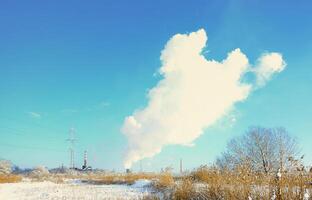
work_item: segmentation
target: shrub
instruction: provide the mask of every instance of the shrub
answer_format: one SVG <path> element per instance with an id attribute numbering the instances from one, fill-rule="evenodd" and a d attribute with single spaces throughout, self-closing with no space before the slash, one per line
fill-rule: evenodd
<path id="1" fill-rule="evenodd" d="M 196 196 L 196 192 L 195 188 L 194 183 L 190 178 L 184 178 L 175 188 L 172 197 L 172 199 L 177 200 L 188 200 L 194 198 Z"/>
<path id="2" fill-rule="evenodd" d="M 165 173 L 160 174 L 154 184 L 154 187 L 159 190 L 167 189 L 171 188 L 174 184 L 174 180 L 171 174 L 167 172 L 163 172 Z"/>

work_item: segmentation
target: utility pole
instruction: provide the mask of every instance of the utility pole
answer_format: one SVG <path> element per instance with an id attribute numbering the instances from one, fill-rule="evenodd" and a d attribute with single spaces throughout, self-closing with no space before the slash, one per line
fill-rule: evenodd
<path id="1" fill-rule="evenodd" d="M 180 174 L 184 173 L 183 172 L 183 169 L 182 166 L 183 168 L 182 163 L 182 159 L 180 159 Z"/>
<path id="2" fill-rule="evenodd" d="M 74 157 L 74 145 L 76 140 L 74 136 L 75 131 L 74 128 L 71 128 L 69 131 L 69 138 L 67 140 L 69 143 L 70 160 L 69 168 L 73 169 L 75 168 Z"/>
<path id="3" fill-rule="evenodd" d="M 140 160 L 140 172 L 143 172 L 142 164 L 142 160 Z"/>

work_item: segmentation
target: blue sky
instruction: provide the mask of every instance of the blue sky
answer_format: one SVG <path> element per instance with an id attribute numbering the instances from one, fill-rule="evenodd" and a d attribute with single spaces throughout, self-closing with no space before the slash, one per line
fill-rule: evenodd
<path id="1" fill-rule="evenodd" d="M 312 32 L 312 3 L 308 1 L 265 1 L 261 0 L 243 1 L 117 1 L 31 1 L 2 0 L 0 9 L 0 157 L 8 159 L 21 166 L 28 167 L 39 165 L 54 167 L 64 164 L 68 165 L 68 145 L 65 140 L 71 127 L 75 128 L 77 137 L 76 150 L 77 165 L 81 165 L 83 151 L 88 149 L 91 165 L 103 168 L 121 170 L 123 157 L 127 142 L 120 130 L 125 117 L 137 109 L 145 106 L 147 102 L 146 96 L 147 90 L 155 85 L 161 77 L 154 76 L 161 64 L 159 59 L 161 51 L 168 40 L 177 33 L 190 33 L 204 27 L 208 35 L 207 58 L 220 61 L 225 58 L 227 53 L 239 47 L 253 64 L 260 54 L 269 51 L 281 52 L 287 64 L 286 69 L 275 77 L 263 88 L 252 93 L 247 100 L 236 105 L 234 114 L 237 122 L 230 124 L 228 119 L 223 119 L 213 126 L 208 128 L 202 136 L 196 140 L 194 147 L 172 146 L 165 147 L 162 152 L 151 159 L 142 160 L 143 167 L 150 170 L 158 170 L 163 167 L 170 166 L 177 168 L 179 159 L 183 158 L 185 167 L 191 169 L 202 164 L 210 164 L 225 148 L 226 142 L 234 136 L 242 134 L 249 126 L 258 125 L 270 127 L 283 126 L 298 139 L 307 164 L 312 164 L 312 133 L 312 88 L 312 42 L 311 38 Z M 133 169 L 139 169 L 137 163 Z"/>

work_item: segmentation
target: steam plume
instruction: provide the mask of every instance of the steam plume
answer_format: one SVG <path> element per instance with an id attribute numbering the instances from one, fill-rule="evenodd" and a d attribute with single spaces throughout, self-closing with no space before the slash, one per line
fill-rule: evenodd
<path id="1" fill-rule="evenodd" d="M 135 111 L 131 116 L 126 117 L 122 129 L 123 134 L 128 138 L 128 147 L 124 162 L 124 168 L 130 168 L 133 163 L 147 157 L 151 157 L 160 152 L 164 146 L 173 144 L 186 145 L 192 145 L 192 142 L 202 134 L 205 128 L 210 126 L 223 116 L 237 103 L 246 99 L 254 87 L 259 85 L 263 86 L 270 78 L 275 73 L 284 70 L 285 63 L 279 53 L 268 53 L 259 58 L 258 65 L 252 69 L 246 56 L 238 48 L 229 53 L 226 59 L 220 62 L 212 60 L 208 60 L 201 54 L 207 42 L 207 36 L 205 30 L 201 29 L 196 32 L 188 34 L 176 34 L 169 40 L 161 54 L 161 59 L 162 65 L 159 72 L 163 77 L 154 88 L 148 92 L 148 103 L 146 107 L 140 110 Z M 245 83 L 241 80 L 245 73 L 250 71 L 255 73 L 257 80 L 253 83 Z"/>

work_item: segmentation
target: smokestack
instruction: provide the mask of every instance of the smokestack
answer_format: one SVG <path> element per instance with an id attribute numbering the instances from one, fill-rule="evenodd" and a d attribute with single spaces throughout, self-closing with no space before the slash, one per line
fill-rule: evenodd
<path id="1" fill-rule="evenodd" d="M 87 167 L 87 151 L 84 151 L 84 166 Z"/>
<path id="2" fill-rule="evenodd" d="M 86 170 L 88 166 L 87 165 L 87 151 L 84 151 L 84 163 L 82 167 L 83 170 Z"/>

